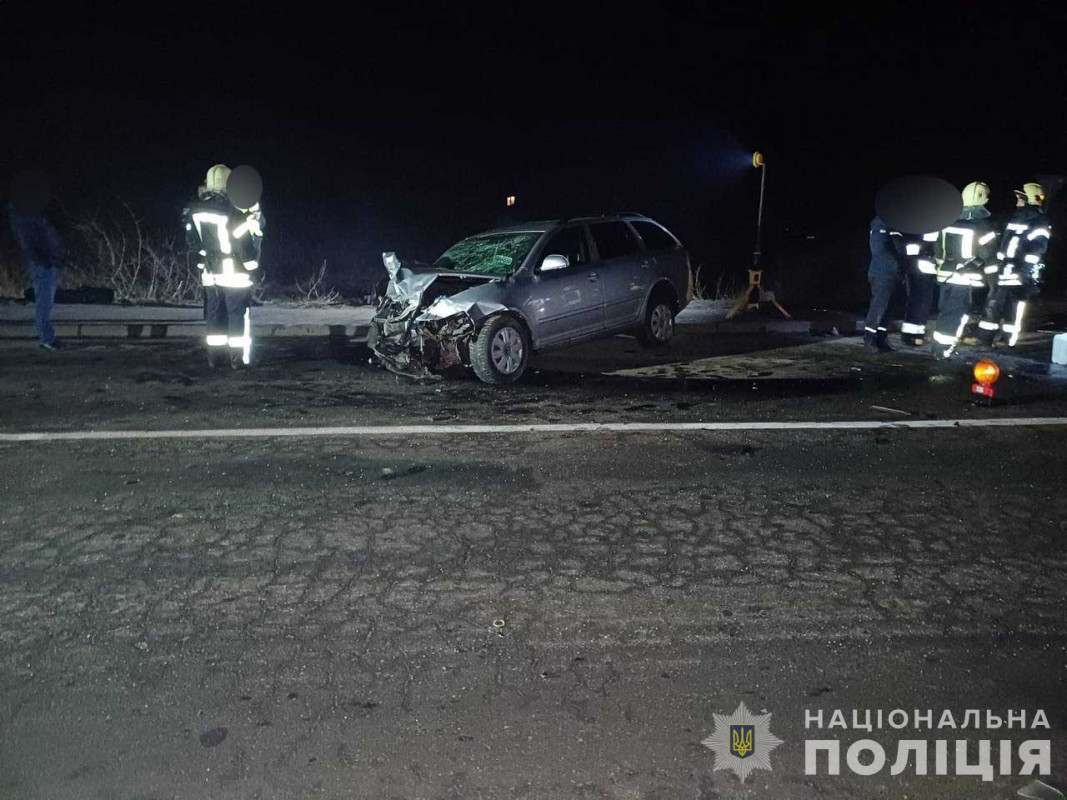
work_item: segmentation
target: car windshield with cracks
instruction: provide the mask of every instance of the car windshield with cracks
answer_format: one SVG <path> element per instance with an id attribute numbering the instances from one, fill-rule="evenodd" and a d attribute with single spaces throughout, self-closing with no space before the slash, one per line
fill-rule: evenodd
<path id="1" fill-rule="evenodd" d="M 493 234 L 473 237 L 464 240 L 451 247 L 434 262 L 434 268 L 438 270 L 487 275 L 495 277 L 505 277 L 513 273 L 516 268 L 521 265 L 540 236 L 542 232 L 522 232 Z"/>

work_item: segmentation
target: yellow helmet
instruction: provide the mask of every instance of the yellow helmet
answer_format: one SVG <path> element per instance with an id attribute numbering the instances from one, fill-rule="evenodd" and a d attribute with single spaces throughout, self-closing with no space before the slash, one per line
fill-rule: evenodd
<path id="1" fill-rule="evenodd" d="M 1043 205 L 1045 198 L 1045 193 L 1043 187 L 1039 184 L 1035 182 L 1031 182 L 1023 185 L 1023 192 L 1029 205 Z"/>
<path id="2" fill-rule="evenodd" d="M 205 186 L 208 192 L 221 193 L 225 192 L 231 169 L 223 164 L 216 164 L 209 169 L 206 176 Z"/>
<path id="3" fill-rule="evenodd" d="M 987 184 L 979 181 L 975 181 L 968 184 L 961 193 L 964 206 L 983 206 L 988 202 L 989 196 L 989 188 Z"/>

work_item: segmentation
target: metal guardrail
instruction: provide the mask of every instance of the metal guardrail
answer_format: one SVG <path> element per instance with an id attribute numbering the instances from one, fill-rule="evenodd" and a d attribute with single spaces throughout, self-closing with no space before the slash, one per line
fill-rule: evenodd
<path id="1" fill-rule="evenodd" d="M 106 321 L 76 322 L 52 321 L 56 336 L 61 339 L 97 338 L 152 339 L 177 338 L 201 338 L 204 334 L 204 323 L 200 321 L 190 322 L 126 322 Z M 316 336 L 355 341 L 366 341 L 369 325 L 252 325 L 253 338 L 276 337 L 312 337 Z M 33 324 L 22 321 L 12 322 L 0 322 L 0 339 L 32 339 L 36 336 Z"/>

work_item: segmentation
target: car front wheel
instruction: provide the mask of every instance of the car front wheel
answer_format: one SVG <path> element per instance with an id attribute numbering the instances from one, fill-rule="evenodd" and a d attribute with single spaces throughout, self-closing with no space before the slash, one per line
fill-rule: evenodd
<path id="1" fill-rule="evenodd" d="M 519 321 L 509 314 L 500 314 L 489 320 L 481 329 L 470 346 L 470 361 L 475 373 L 479 379 L 487 383 L 500 385 L 515 382 L 523 373 L 529 360 L 530 344 L 525 329 Z"/>

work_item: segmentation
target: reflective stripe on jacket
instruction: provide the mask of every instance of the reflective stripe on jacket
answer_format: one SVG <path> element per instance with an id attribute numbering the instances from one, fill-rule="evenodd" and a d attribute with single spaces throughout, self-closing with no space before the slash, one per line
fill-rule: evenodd
<path id="1" fill-rule="evenodd" d="M 244 288 L 252 285 L 250 273 L 258 268 L 257 249 L 252 236 L 248 234 L 245 216 L 223 195 L 214 193 L 203 196 L 183 211 L 188 242 L 191 248 L 197 248 L 199 255 L 197 265 L 201 272 L 201 278 L 203 286 L 219 286 L 229 288 Z"/>

